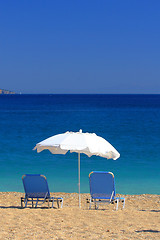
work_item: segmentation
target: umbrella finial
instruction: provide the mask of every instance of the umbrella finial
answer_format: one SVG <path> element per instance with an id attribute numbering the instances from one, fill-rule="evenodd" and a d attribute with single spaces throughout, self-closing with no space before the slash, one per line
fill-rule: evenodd
<path id="1" fill-rule="evenodd" d="M 82 129 L 81 130 L 80 128 L 79 133 L 82 133 Z"/>

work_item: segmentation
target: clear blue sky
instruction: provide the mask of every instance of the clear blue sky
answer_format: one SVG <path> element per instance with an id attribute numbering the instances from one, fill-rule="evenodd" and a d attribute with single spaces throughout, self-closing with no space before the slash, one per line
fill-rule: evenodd
<path id="1" fill-rule="evenodd" d="M 102 0 L 98 1 L 92 0 L 49 0 L 5 0 L 0 2 L 0 88 L 2 88 L 24 93 L 160 93 L 160 0 L 143 0 Z"/>

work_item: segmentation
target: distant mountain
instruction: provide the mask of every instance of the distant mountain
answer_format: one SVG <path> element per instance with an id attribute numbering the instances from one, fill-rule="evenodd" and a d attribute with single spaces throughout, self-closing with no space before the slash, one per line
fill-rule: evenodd
<path id="1" fill-rule="evenodd" d="M 1 89 L 0 90 L 0 94 L 15 94 L 15 92 L 7 90 Z"/>

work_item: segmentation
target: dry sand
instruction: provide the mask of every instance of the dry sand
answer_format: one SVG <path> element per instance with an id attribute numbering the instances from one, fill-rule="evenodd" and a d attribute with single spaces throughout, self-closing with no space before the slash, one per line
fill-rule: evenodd
<path id="1" fill-rule="evenodd" d="M 21 193 L 6 193 L 0 193 L 0 239 L 55 239 L 59 240 L 66 239 L 121 239 L 125 240 L 130 239 L 160 239 L 160 195 L 125 195 L 126 201 L 126 207 L 122 211 L 121 206 L 117 212 L 114 205 L 101 206 L 99 210 L 89 210 L 85 199 L 90 196 L 87 194 L 82 194 L 82 208 L 78 209 L 78 194 L 74 193 L 56 193 L 51 195 L 64 197 L 64 207 L 61 209 L 54 208 L 49 210 L 45 204 L 38 208 L 32 208 L 20 209 L 20 197 L 25 195 Z"/>

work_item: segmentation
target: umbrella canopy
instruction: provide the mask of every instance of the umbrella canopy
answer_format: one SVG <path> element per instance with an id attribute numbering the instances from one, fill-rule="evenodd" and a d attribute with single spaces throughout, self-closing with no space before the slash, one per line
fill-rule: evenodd
<path id="1" fill-rule="evenodd" d="M 53 154 L 65 154 L 69 151 L 78 153 L 78 165 L 79 185 L 79 207 L 80 205 L 80 153 L 83 153 L 90 157 L 93 155 L 100 156 L 109 159 L 113 159 L 115 160 L 120 157 L 120 155 L 118 151 L 107 141 L 103 138 L 98 136 L 94 133 L 83 133 L 81 129 L 79 132 L 68 132 L 61 134 L 56 135 L 46 139 L 44 141 L 40 142 L 35 146 L 34 150 L 37 150 L 38 153 L 42 151 L 47 149 L 48 150 Z"/>
<path id="2" fill-rule="evenodd" d="M 120 157 L 120 155 L 116 149 L 108 142 L 103 138 L 98 136 L 94 133 L 82 133 L 82 129 L 78 132 L 68 132 L 61 134 L 56 135 L 46 139 L 35 146 L 34 150 L 38 149 L 37 150 L 38 153 L 46 149 L 50 151 L 53 154 L 65 154 L 69 151 L 72 152 L 83 153 L 90 157 L 93 155 L 100 156 L 108 159 L 112 159 L 111 158 L 115 160 Z"/>

